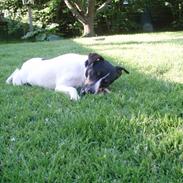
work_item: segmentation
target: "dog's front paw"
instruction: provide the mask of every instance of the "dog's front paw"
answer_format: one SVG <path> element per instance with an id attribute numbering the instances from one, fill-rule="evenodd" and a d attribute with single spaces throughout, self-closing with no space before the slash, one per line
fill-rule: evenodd
<path id="1" fill-rule="evenodd" d="M 80 97 L 77 93 L 73 93 L 70 95 L 70 99 L 76 101 L 80 99 Z"/>
<path id="2" fill-rule="evenodd" d="M 80 95 L 79 97 L 77 90 L 75 88 L 66 86 L 64 85 L 58 85 L 55 89 L 55 91 L 63 92 L 64 93 L 68 95 L 69 95 L 70 99 L 76 101 L 80 99 Z"/>

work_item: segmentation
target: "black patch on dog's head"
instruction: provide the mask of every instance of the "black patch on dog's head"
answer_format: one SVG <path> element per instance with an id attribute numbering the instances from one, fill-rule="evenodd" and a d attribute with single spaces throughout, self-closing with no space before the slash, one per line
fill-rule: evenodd
<path id="1" fill-rule="evenodd" d="M 85 67 L 86 67 L 93 64 L 97 62 L 103 61 L 104 59 L 104 58 L 96 53 L 91 53 L 88 55 L 88 59 L 85 63 Z"/>
<path id="2" fill-rule="evenodd" d="M 85 85 L 82 89 L 83 93 L 97 93 L 100 87 L 105 88 L 106 88 L 118 78 L 120 77 L 124 70 L 127 73 L 129 73 L 125 68 L 117 66 L 113 66 L 111 63 L 106 60 L 101 56 L 96 53 L 90 53 L 88 57 L 88 59 L 85 63 L 86 70 L 85 74 L 86 78 Z"/>

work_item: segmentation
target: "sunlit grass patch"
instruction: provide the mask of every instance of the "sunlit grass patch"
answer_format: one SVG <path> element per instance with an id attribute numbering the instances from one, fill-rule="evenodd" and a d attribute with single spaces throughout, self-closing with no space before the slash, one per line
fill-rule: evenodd
<path id="1" fill-rule="evenodd" d="M 156 77 L 168 80 L 182 83 L 183 79 L 183 73 L 182 75 L 183 66 L 182 55 L 183 49 L 182 47 L 183 43 L 183 36 L 182 32 L 174 34 L 169 32 L 165 33 L 154 34 L 156 33 L 148 34 L 124 35 L 111 36 L 99 38 L 77 39 L 75 41 L 82 44 L 86 47 L 104 54 L 111 58 L 114 62 L 118 62 L 122 64 L 126 62 L 128 65 L 148 74 L 151 74 Z"/>

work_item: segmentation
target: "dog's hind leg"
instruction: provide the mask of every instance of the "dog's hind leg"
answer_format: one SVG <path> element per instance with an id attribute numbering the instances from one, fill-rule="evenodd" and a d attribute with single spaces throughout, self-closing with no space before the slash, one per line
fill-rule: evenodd
<path id="1" fill-rule="evenodd" d="M 80 98 L 77 91 L 74 87 L 71 87 L 63 85 L 58 85 L 60 86 L 56 86 L 55 91 L 62 92 L 68 95 L 69 95 L 71 100 L 75 100 L 75 101 L 80 99 Z"/>
<path id="2" fill-rule="evenodd" d="M 12 84 L 14 79 L 19 71 L 18 67 L 7 79 L 6 82 L 8 84 Z"/>
<path id="3" fill-rule="evenodd" d="M 12 83 L 14 85 L 22 85 L 23 84 L 22 81 L 22 73 L 20 69 L 16 69 L 8 78 L 6 81 L 7 84 L 11 84 Z"/>

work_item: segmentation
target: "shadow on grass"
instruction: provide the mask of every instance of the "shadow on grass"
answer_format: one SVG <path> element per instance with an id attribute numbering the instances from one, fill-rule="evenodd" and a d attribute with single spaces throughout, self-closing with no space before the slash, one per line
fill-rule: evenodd
<path id="1" fill-rule="evenodd" d="M 111 41 L 110 43 L 102 42 L 97 42 L 93 44 L 90 43 L 84 45 L 89 46 L 95 47 L 93 46 L 116 46 L 131 45 L 146 44 L 162 44 L 160 43 L 167 44 L 173 44 L 182 45 L 183 43 L 183 38 L 178 38 L 174 39 L 161 40 L 147 41 L 123 41 L 119 43 L 114 43 Z"/>
<path id="2" fill-rule="evenodd" d="M 3 182 L 58 182 L 98 182 L 106 181 L 141 182 L 180 182 L 182 175 L 181 170 L 182 166 L 181 162 L 183 146 L 182 137 L 182 110 L 183 106 L 182 95 L 183 86 L 178 83 L 173 83 L 157 79 L 145 74 L 130 66 L 125 66 L 130 71 L 130 75 L 124 75 L 111 86 L 112 93 L 107 95 L 89 95 L 82 98 L 81 101 L 74 103 L 70 101 L 63 95 L 36 87 L 14 87 L 10 85 L 5 85 L 5 79 L 16 66 L 21 64 L 24 60 L 33 57 L 52 57 L 69 52 L 87 54 L 96 50 L 87 49 L 71 40 L 65 40 L 56 42 L 9 44 L 8 47 L 0 45 L 0 47 L 3 51 L 3 57 L 0 53 L 1 70 L 2 68 L 0 83 L 1 87 L 0 102 L 2 109 L 0 116 L 2 121 L 0 127 L 2 146 L 0 153 L 0 176 Z"/>

